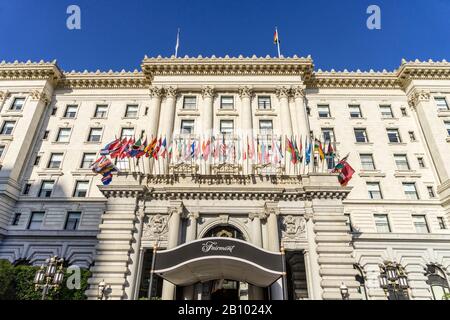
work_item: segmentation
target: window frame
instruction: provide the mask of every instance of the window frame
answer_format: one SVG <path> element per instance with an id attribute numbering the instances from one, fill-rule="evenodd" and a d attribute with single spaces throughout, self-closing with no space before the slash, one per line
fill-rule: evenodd
<path id="1" fill-rule="evenodd" d="M 41 184 L 37 197 L 40 198 L 49 198 L 52 196 L 54 187 L 55 185 L 55 180 L 43 180 L 41 183 Z M 52 183 L 52 187 L 51 190 L 47 189 L 44 189 L 44 185 L 47 183 L 51 183 L 50 182 Z M 44 196 L 43 193 L 44 192 L 48 192 L 48 191 L 50 192 L 48 196 L 47 197 L 47 193 L 44 193 Z"/>
<path id="2" fill-rule="evenodd" d="M 82 169 L 89 169 L 91 164 L 96 160 L 97 153 L 93 152 L 84 152 L 82 155 L 80 166 L 79 168 Z M 86 162 L 85 159 L 86 155 L 93 155 L 93 161 L 91 163 L 88 167 L 84 167 L 84 163 Z"/>
<path id="3" fill-rule="evenodd" d="M 361 168 L 365 171 L 375 171 L 376 169 L 376 167 L 373 155 L 372 153 L 361 153 L 359 154 L 360 158 Z M 365 168 L 365 164 L 369 162 L 363 161 L 363 160 L 365 156 L 370 156 L 371 162 L 371 164 L 372 168 L 370 169 Z"/>
<path id="4" fill-rule="evenodd" d="M 435 96 L 434 99 L 436 108 L 438 112 L 443 112 L 448 111 L 450 110 L 449 105 L 445 96 Z M 445 108 L 441 108 L 438 102 L 438 100 L 444 101 Z"/>
<path id="5" fill-rule="evenodd" d="M 270 110 L 272 109 L 272 105 L 271 96 L 269 95 L 258 95 L 257 99 L 258 109 L 259 110 Z M 267 103 L 263 103 L 265 99 L 267 102 L 268 100 L 268 105 Z M 269 107 L 266 107 L 267 106 Z"/>
<path id="6" fill-rule="evenodd" d="M 79 106 L 76 104 L 67 104 L 66 107 L 63 117 L 63 118 L 68 119 L 75 119 L 77 117 L 78 111 Z M 75 108 L 76 110 L 74 116 L 68 116 L 69 110 L 69 108 Z"/>
<path id="7" fill-rule="evenodd" d="M 402 182 L 402 186 L 403 188 L 404 194 L 407 198 L 409 200 L 420 200 L 420 197 L 418 192 L 417 187 L 415 182 Z M 405 187 L 407 187 L 408 186 L 413 186 L 414 188 L 415 199 L 409 196 L 413 194 L 412 193 L 411 191 L 407 191 Z"/>
<path id="8" fill-rule="evenodd" d="M 416 233 L 424 234 L 429 233 L 430 233 L 430 230 L 426 216 L 427 215 L 419 214 L 411 214 L 412 218 L 413 224 L 415 228 Z M 419 231 L 420 227 L 418 227 L 418 224 L 416 220 L 414 220 L 418 218 L 422 218 L 423 220 L 422 222 L 426 232 Z"/>
<path id="9" fill-rule="evenodd" d="M 64 153 L 62 152 L 51 152 L 49 158 L 47 165 L 47 169 L 61 169 L 64 157 Z M 52 162 L 56 162 L 51 159 L 55 156 L 60 156 L 61 158 L 61 159 L 58 166 L 57 167 L 51 166 Z"/>
<path id="10" fill-rule="evenodd" d="M 389 143 L 394 143 L 399 144 L 397 143 L 402 143 L 402 140 L 399 129 L 397 128 L 387 128 L 386 131 L 388 138 Z M 391 141 L 391 135 L 389 135 L 393 132 L 397 133 L 396 134 L 396 137 L 398 141 Z"/>
<path id="11" fill-rule="evenodd" d="M 319 118 L 324 119 L 331 118 L 331 112 L 330 105 L 328 104 L 318 104 L 317 106 L 318 116 Z M 321 116 L 321 108 L 326 108 L 327 112 L 327 116 Z"/>
<path id="12" fill-rule="evenodd" d="M 29 220 L 27 224 L 27 230 L 41 230 L 41 228 L 45 218 L 45 211 L 32 211 L 30 215 Z M 33 217 L 34 219 L 37 215 L 41 216 L 41 220 L 35 221 L 33 221 Z M 35 228 L 34 226 L 32 229 L 32 224 L 38 222 L 39 222 L 39 227 Z"/>
<path id="13" fill-rule="evenodd" d="M 26 101 L 26 98 L 21 96 L 17 96 L 16 98 L 15 96 L 10 106 L 9 111 L 15 112 L 19 112 L 23 111 L 24 106 Z M 22 102 L 22 104 L 18 110 L 16 107 L 16 102 L 19 100 L 23 101 Z"/>
<path id="14" fill-rule="evenodd" d="M 394 162 L 398 171 L 409 171 L 411 170 L 411 166 L 410 166 L 407 154 L 403 154 L 395 154 L 393 155 L 394 159 Z M 402 163 L 401 164 L 398 158 L 401 157 L 404 159 L 400 159 Z M 405 163 L 406 165 L 406 169 L 402 167 Z"/>
<path id="15" fill-rule="evenodd" d="M 89 180 L 77 180 L 75 181 L 74 190 L 72 194 L 72 197 L 77 198 L 87 198 L 89 190 Z M 82 190 L 79 189 L 79 185 L 82 184 L 82 183 L 86 185 L 86 189 Z M 85 193 L 85 195 L 84 196 L 80 196 L 79 193 L 80 191 L 84 191 Z"/>
<path id="16" fill-rule="evenodd" d="M 4 120 L 2 126 L 0 130 L 0 135 L 9 136 L 13 135 L 16 125 L 16 121 L 14 120 Z M 3 131 L 7 130 L 6 127 L 6 126 L 10 124 L 12 125 L 10 132 L 6 133 Z"/>
<path id="17" fill-rule="evenodd" d="M 185 95 L 183 96 L 182 109 L 185 110 L 197 110 L 198 106 L 198 100 L 196 95 Z M 187 103 L 188 98 L 189 99 L 193 99 L 195 100 L 195 104 L 189 103 Z M 192 107 L 185 108 L 189 105 L 194 105 L 193 109 Z"/>
<path id="18" fill-rule="evenodd" d="M 103 127 L 91 127 L 90 126 L 88 135 L 87 140 L 87 142 L 92 143 L 101 143 L 103 134 Z M 94 130 L 100 130 L 100 134 L 98 142 L 91 139 L 92 135 L 92 134 Z"/>
<path id="19" fill-rule="evenodd" d="M 392 105 L 379 105 L 380 112 L 382 120 L 383 119 L 391 119 L 395 118 L 394 115 L 392 107 Z M 386 115 L 386 112 L 383 112 L 383 109 L 389 109 L 389 113 L 390 114 Z"/>
<path id="20" fill-rule="evenodd" d="M 370 200 L 382 200 L 383 198 L 383 193 L 381 189 L 381 183 L 377 181 L 366 181 L 366 186 L 368 193 L 368 195 Z M 369 186 L 376 186 L 374 185 L 378 186 L 378 191 L 370 190 Z M 379 198 L 373 197 L 373 192 L 378 192 L 379 194 Z"/>
<path id="21" fill-rule="evenodd" d="M 125 111 L 124 118 L 128 118 L 132 119 L 134 118 L 138 118 L 139 114 L 139 105 L 137 104 L 126 104 L 126 105 Z M 131 111 L 133 114 L 129 115 L 130 111 L 129 109 L 131 108 L 135 108 L 135 110 Z"/>
<path id="22" fill-rule="evenodd" d="M 356 143 L 369 143 L 369 138 L 367 133 L 367 129 L 365 128 L 354 128 L 354 134 Z M 359 131 L 363 132 L 363 135 L 365 139 L 365 141 L 358 141 L 357 131 Z"/>
<path id="23" fill-rule="evenodd" d="M 235 100 L 233 95 L 221 95 L 220 98 L 220 109 L 223 110 L 234 110 L 235 108 Z M 224 105 L 230 105 L 230 103 L 224 103 L 224 99 L 228 99 L 231 98 L 231 107 L 224 107 Z"/>
<path id="24" fill-rule="evenodd" d="M 274 130 L 273 125 L 273 120 L 271 119 L 259 119 L 258 124 L 259 133 L 262 135 L 272 135 Z M 263 123 L 270 123 L 270 129 L 266 128 L 262 128 L 261 124 Z M 234 127 L 234 125 L 232 126 Z M 233 129 L 234 132 L 234 128 Z"/>
<path id="25" fill-rule="evenodd" d="M 373 213 L 373 217 L 376 230 L 377 233 L 392 233 L 392 229 L 388 214 L 379 213 L 375 213 L 374 215 Z M 383 217 L 383 224 L 378 223 L 376 223 L 381 221 L 380 219 L 376 220 L 378 219 L 376 218 L 380 218 Z M 384 227 L 388 227 L 386 229 L 382 230 L 380 230 Z"/>
<path id="26" fill-rule="evenodd" d="M 361 111 L 361 106 L 358 104 L 350 104 L 348 105 L 350 118 L 355 119 L 359 119 L 363 118 L 362 109 Z M 352 108 L 357 108 L 358 110 L 358 116 L 354 117 L 353 115 L 352 117 L 353 111 L 352 113 Z"/>
<path id="27" fill-rule="evenodd" d="M 96 104 L 95 111 L 94 109 L 94 114 L 93 118 L 99 119 L 103 119 L 107 118 L 109 109 L 109 105 L 107 104 Z M 98 112 L 102 112 L 104 111 L 98 111 L 99 107 L 104 107 L 107 109 L 104 112 L 105 113 L 104 116 L 98 116 Z"/>
<path id="28" fill-rule="evenodd" d="M 82 216 L 82 212 L 80 211 L 68 211 L 66 217 L 64 225 L 64 230 L 69 231 L 73 231 L 78 230 L 80 225 Z M 70 216 L 72 215 L 78 215 L 78 218 L 75 219 L 76 221 L 74 225 L 74 228 L 69 229 L 68 226 L 69 220 L 70 222 Z"/>
<path id="29" fill-rule="evenodd" d="M 195 120 L 193 119 L 181 119 L 180 124 L 180 134 L 186 135 L 190 135 L 195 133 Z M 185 128 L 190 128 L 189 132 L 183 130 L 187 129 Z M 187 126 L 187 124 L 191 124 L 191 126 Z"/>
<path id="30" fill-rule="evenodd" d="M 234 129 L 235 131 L 234 124 L 234 120 L 230 119 L 221 119 L 219 123 L 219 129 L 221 134 L 224 135 L 230 135 L 234 134 Z M 224 132 L 223 129 L 224 129 L 223 124 L 226 123 L 231 123 L 231 132 Z"/>
<path id="31" fill-rule="evenodd" d="M 72 128 L 70 127 L 59 127 L 57 133 L 56 137 L 55 142 L 60 143 L 70 143 L 71 136 L 72 130 Z M 67 131 L 70 133 L 67 136 L 67 141 L 60 141 L 61 132 L 63 131 Z"/>

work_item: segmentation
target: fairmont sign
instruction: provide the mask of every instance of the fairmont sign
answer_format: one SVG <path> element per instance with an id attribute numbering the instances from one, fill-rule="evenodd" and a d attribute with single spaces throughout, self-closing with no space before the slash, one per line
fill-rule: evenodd
<path id="1" fill-rule="evenodd" d="M 202 244 L 202 252 L 207 253 L 211 251 L 227 251 L 231 253 L 235 247 L 235 245 L 221 246 L 220 247 L 217 243 L 217 241 L 208 241 Z"/>

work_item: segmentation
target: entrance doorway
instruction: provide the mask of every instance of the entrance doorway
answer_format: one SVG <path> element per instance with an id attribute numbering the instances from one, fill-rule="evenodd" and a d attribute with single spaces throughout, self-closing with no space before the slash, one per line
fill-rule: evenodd
<path id="1" fill-rule="evenodd" d="M 212 290 L 210 296 L 210 301 L 235 301 L 239 300 L 239 282 L 232 280 L 216 280 L 212 282 L 212 287 L 211 285 Z"/>

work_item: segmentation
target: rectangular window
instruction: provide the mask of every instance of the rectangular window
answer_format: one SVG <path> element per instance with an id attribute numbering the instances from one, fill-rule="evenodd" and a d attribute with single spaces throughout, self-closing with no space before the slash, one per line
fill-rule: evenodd
<path id="1" fill-rule="evenodd" d="M 0 158 L 1 158 L 4 152 L 5 146 L 1 145 L 0 146 Z"/>
<path id="2" fill-rule="evenodd" d="M 13 226 L 15 226 L 19 225 L 20 220 L 21 216 L 21 213 L 15 213 L 12 223 Z"/>
<path id="3" fill-rule="evenodd" d="M 444 122 L 448 137 L 449 135 L 450 137 L 450 121 L 446 121 Z"/>
<path id="4" fill-rule="evenodd" d="M 138 105 L 127 105 L 126 107 L 125 118 L 136 118 L 138 115 Z"/>
<path id="5" fill-rule="evenodd" d="M 66 110 L 64 116 L 64 118 L 75 118 L 76 116 L 78 106 L 76 105 L 67 105 Z"/>
<path id="6" fill-rule="evenodd" d="M 81 165 L 80 168 L 85 169 L 89 169 L 91 165 L 95 160 L 96 154 L 94 153 L 84 153 L 82 159 Z"/>
<path id="7" fill-rule="evenodd" d="M 71 128 L 59 128 L 58 134 L 57 137 L 56 142 L 65 142 L 63 143 L 69 142 L 70 138 L 71 130 Z"/>
<path id="8" fill-rule="evenodd" d="M 445 222 L 444 217 L 437 217 L 438 222 L 439 226 L 439 227 L 441 230 L 445 230 L 446 229 L 446 225 Z"/>
<path id="9" fill-rule="evenodd" d="M 73 195 L 75 197 L 85 197 L 87 196 L 88 186 L 89 182 L 87 181 L 77 181 L 75 187 Z"/>
<path id="10" fill-rule="evenodd" d="M 10 108 L 10 110 L 17 111 L 21 111 L 23 107 L 25 100 L 25 98 L 15 98 Z"/>
<path id="11" fill-rule="evenodd" d="M 232 96 L 221 96 L 220 108 L 223 109 L 227 109 L 231 110 L 234 109 L 234 97 Z"/>
<path id="12" fill-rule="evenodd" d="M 34 162 L 34 166 L 38 166 L 40 162 L 41 156 L 37 155 Z"/>
<path id="13" fill-rule="evenodd" d="M 398 170 L 410 170 L 410 167 L 407 159 L 407 155 L 403 154 L 395 154 L 394 157 L 395 162 Z"/>
<path id="14" fill-rule="evenodd" d="M 401 110 L 401 113 L 403 117 L 407 116 L 407 112 L 406 108 L 403 107 L 399 110 Z"/>
<path id="15" fill-rule="evenodd" d="M 180 133 L 183 134 L 193 134 L 194 132 L 194 120 L 182 120 L 181 122 L 181 126 Z"/>
<path id="16" fill-rule="evenodd" d="M 401 140 L 400 135 L 398 129 L 387 129 L 387 133 L 388 137 L 390 143 L 401 143 Z"/>
<path id="17" fill-rule="evenodd" d="M 49 162 L 47 168 L 55 169 L 59 169 L 61 166 L 63 158 L 63 153 L 52 153 L 50 157 Z"/>
<path id="18" fill-rule="evenodd" d="M 28 195 L 31 188 L 31 183 L 26 183 L 23 190 L 23 195 Z"/>
<path id="19" fill-rule="evenodd" d="M 411 143 L 412 142 L 416 141 L 415 133 L 413 131 L 409 131 L 408 133 L 410 138 Z"/>
<path id="20" fill-rule="evenodd" d="M 271 109 L 271 97 L 269 96 L 258 96 L 258 109 L 261 110 L 267 110 Z"/>
<path id="21" fill-rule="evenodd" d="M 15 121 L 5 121 L 3 124 L 2 128 L 0 132 L 0 134 L 5 135 L 11 135 L 15 125 Z"/>
<path id="22" fill-rule="evenodd" d="M 390 105 L 383 105 L 381 106 L 380 107 L 381 117 L 384 118 L 391 118 L 395 117 L 393 115 L 392 109 Z"/>
<path id="23" fill-rule="evenodd" d="M 430 199 L 435 198 L 435 194 L 434 189 L 432 186 L 427 186 L 427 191 Z"/>
<path id="24" fill-rule="evenodd" d="M 329 105 L 318 105 L 318 112 L 319 118 L 329 118 L 331 117 Z"/>
<path id="25" fill-rule="evenodd" d="M 102 133 L 102 128 L 91 128 L 89 134 L 88 138 L 88 142 L 99 142 L 101 141 Z"/>
<path id="26" fill-rule="evenodd" d="M 31 230 L 38 230 L 40 229 L 43 222 L 45 213 L 43 212 L 32 212 L 31 215 L 30 220 L 28 225 L 28 229 Z"/>
<path id="27" fill-rule="evenodd" d="M 354 232 L 355 231 L 352 225 L 351 218 L 350 214 L 345 214 L 346 220 L 346 225 L 350 232 Z"/>
<path id="28" fill-rule="evenodd" d="M 408 199 L 413 200 L 418 200 L 419 198 L 416 187 L 415 183 L 402 183 L 404 191 L 405 194 Z"/>
<path id="29" fill-rule="evenodd" d="M 56 115 L 57 111 L 57 107 L 53 107 L 52 110 L 51 114 L 52 116 Z"/>
<path id="30" fill-rule="evenodd" d="M 48 130 L 44 131 L 43 139 L 45 140 L 49 138 L 48 137 L 50 132 L 51 131 Z"/>
<path id="31" fill-rule="evenodd" d="M 381 199 L 383 198 L 382 195 L 379 182 L 367 182 L 366 185 L 367 183 L 368 194 L 370 199 Z"/>
<path id="32" fill-rule="evenodd" d="M 374 214 L 374 218 L 376 229 L 378 233 L 390 233 L 391 231 L 388 216 L 387 214 Z"/>
<path id="33" fill-rule="evenodd" d="M 54 184 L 54 181 L 52 180 L 42 181 L 41 187 L 38 194 L 38 197 L 43 197 L 48 198 L 46 197 L 51 197 L 52 192 Z"/>
<path id="34" fill-rule="evenodd" d="M 413 223 L 415 227 L 417 233 L 429 233 L 429 229 L 427 223 L 425 215 L 412 215 Z"/>
<path id="35" fill-rule="evenodd" d="M 129 164 L 130 166 L 129 159 L 125 158 L 122 159 L 116 158 L 116 165 L 119 170 L 125 170 L 129 169 Z"/>
<path id="36" fill-rule="evenodd" d="M 434 97 L 434 98 L 436 105 L 438 111 L 445 111 L 449 110 L 449 108 L 445 97 Z"/>
<path id="37" fill-rule="evenodd" d="M 97 118 L 106 118 L 107 113 L 108 109 L 108 105 L 97 105 L 95 111 L 94 117 Z"/>
<path id="38" fill-rule="evenodd" d="M 349 110 L 351 119 L 352 118 L 362 118 L 362 115 L 361 110 L 359 105 L 349 105 Z"/>
<path id="39" fill-rule="evenodd" d="M 197 100 L 196 96 L 184 96 L 183 99 L 183 109 L 194 110 L 196 109 L 197 105 Z"/>
<path id="40" fill-rule="evenodd" d="M 259 129 L 261 134 L 263 135 L 268 134 L 272 134 L 273 132 L 273 124 L 272 120 L 260 120 L 259 123 Z"/>
<path id="41" fill-rule="evenodd" d="M 79 226 L 81 216 L 81 212 L 68 212 L 67 217 L 67 219 L 65 225 L 65 230 L 77 230 Z"/>
<path id="42" fill-rule="evenodd" d="M 376 169 L 374 164 L 373 155 L 371 154 L 360 154 L 361 163 L 362 167 L 363 170 L 367 170 L 369 171 L 374 170 Z"/>
<path id="43" fill-rule="evenodd" d="M 121 133 L 121 140 L 123 140 L 125 138 L 129 139 L 133 137 L 134 137 L 134 128 L 122 128 Z"/>
<path id="44" fill-rule="evenodd" d="M 417 160 L 420 168 L 425 168 L 425 166 L 424 159 L 422 157 L 418 157 Z"/>
<path id="45" fill-rule="evenodd" d="M 366 129 L 354 129 L 355 136 L 356 142 L 361 143 L 367 143 L 368 141 L 367 132 L 366 134 Z"/>
<path id="46" fill-rule="evenodd" d="M 334 128 L 322 128 L 322 134 L 325 145 L 326 144 L 330 142 L 335 142 Z"/>
<path id="47" fill-rule="evenodd" d="M 234 124 L 233 120 L 221 120 L 220 123 L 220 130 L 221 134 L 233 134 L 234 130 Z"/>

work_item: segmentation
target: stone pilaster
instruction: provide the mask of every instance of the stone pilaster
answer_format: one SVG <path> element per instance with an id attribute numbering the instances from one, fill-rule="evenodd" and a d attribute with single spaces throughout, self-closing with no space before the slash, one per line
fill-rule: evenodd
<path id="1" fill-rule="evenodd" d="M 294 98 L 296 114 L 294 116 L 297 121 L 297 131 L 293 134 L 297 134 L 300 139 L 301 136 L 304 140 L 306 136 L 308 136 L 310 131 L 309 120 L 306 109 L 305 89 L 304 86 L 297 86 L 292 89 L 292 94 Z"/>
<path id="2" fill-rule="evenodd" d="M 283 124 L 282 129 L 282 133 L 287 136 L 290 137 L 293 133 L 292 119 L 290 111 L 289 104 L 290 88 L 286 87 L 278 87 L 276 90 L 276 94 L 279 100 L 280 104 L 279 114 L 281 118 L 281 123 Z"/>

